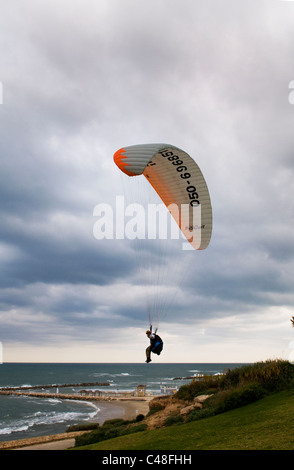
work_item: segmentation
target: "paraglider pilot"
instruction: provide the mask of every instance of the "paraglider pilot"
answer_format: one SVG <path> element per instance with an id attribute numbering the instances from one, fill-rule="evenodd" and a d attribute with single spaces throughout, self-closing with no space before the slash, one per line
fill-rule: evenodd
<path id="1" fill-rule="evenodd" d="M 150 339 L 150 345 L 147 347 L 146 352 L 146 361 L 144 362 L 148 363 L 151 362 L 151 352 L 155 354 L 160 355 L 161 352 L 163 348 L 163 343 L 162 339 L 156 334 L 157 329 L 153 334 L 151 326 L 149 331 L 148 329 L 146 332 L 147 337 Z"/>

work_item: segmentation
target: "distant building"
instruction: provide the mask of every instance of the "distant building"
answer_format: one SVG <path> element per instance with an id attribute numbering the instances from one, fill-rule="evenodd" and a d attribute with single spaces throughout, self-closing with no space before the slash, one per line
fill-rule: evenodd
<path id="1" fill-rule="evenodd" d="M 178 390 L 178 388 L 177 387 L 173 387 L 161 386 L 160 389 L 160 393 L 164 395 L 171 395 L 177 392 Z"/>
<path id="2" fill-rule="evenodd" d="M 86 390 L 80 390 L 79 393 L 80 395 L 87 396 L 101 396 L 102 394 L 103 393 L 99 390 L 90 390 L 84 389 Z"/>
<path id="3" fill-rule="evenodd" d="M 146 393 L 146 385 L 138 385 L 136 389 L 136 395 L 139 397 L 145 397 Z"/>

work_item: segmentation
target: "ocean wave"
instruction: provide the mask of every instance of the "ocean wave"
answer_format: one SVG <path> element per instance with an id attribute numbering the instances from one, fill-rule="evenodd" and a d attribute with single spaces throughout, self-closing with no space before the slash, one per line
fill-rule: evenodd
<path id="1" fill-rule="evenodd" d="M 30 414 L 28 412 L 20 418 L 17 418 L 0 422 L 0 435 L 8 435 L 15 433 L 27 432 L 33 429 L 35 433 L 37 427 L 44 426 L 51 426 L 63 424 L 67 425 L 74 424 L 83 421 L 87 421 L 92 419 L 100 412 L 100 408 L 95 404 L 91 402 L 87 402 L 80 400 L 74 400 L 74 407 L 78 406 L 78 409 L 65 409 L 71 406 L 70 401 L 73 405 L 73 400 L 64 400 L 64 403 L 60 400 L 49 399 L 45 401 L 47 404 L 46 409 L 33 412 L 33 409 Z M 52 405 L 54 405 L 54 409 L 52 409 Z M 63 405 L 67 402 L 66 406 Z"/>
<path id="2" fill-rule="evenodd" d="M 25 425 L 17 425 L 11 426 L 4 428 L 0 429 L 0 435 L 9 435 L 13 433 L 14 432 L 24 432 L 28 430 L 29 428 L 29 426 L 24 424 Z"/>
<path id="3" fill-rule="evenodd" d="M 0 429 L 0 434 L 4 435 L 9 434 L 16 432 L 22 432 L 27 431 L 32 428 L 36 426 L 46 425 L 50 425 L 74 422 L 81 420 L 88 420 L 93 418 L 97 414 L 97 410 L 93 411 L 95 412 L 90 413 L 86 416 L 81 412 L 76 412 L 72 411 L 68 412 L 59 412 L 45 413 L 39 412 L 32 415 L 25 420 L 17 420 L 13 422 L 4 428 Z"/>
<path id="4" fill-rule="evenodd" d="M 47 403 L 56 404 L 62 403 L 62 400 L 55 398 L 48 398 L 47 401 Z"/>
<path id="5" fill-rule="evenodd" d="M 91 402 L 86 402 L 82 400 L 75 400 L 74 399 L 75 403 L 79 403 L 83 405 L 85 405 L 94 409 L 94 410 L 92 413 L 88 413 L 88 417 L 85 419 L 91 419 L 97 415 L 101 410 L 100 409 L 95 403 Z M 68 401 L 73 401 L 71 400 L 65 400 Z"/>
<path id="6" fill-rule="evenodd" d="M 94 373 L 90 375 L 93 377 L 97 377 L 95 378 L 102 377 L 139 377 L 142 375 L 140 374 L 131 374 L 127 372 L 112 373 L 108 372 L 101 372 L 97 373 Z"/>

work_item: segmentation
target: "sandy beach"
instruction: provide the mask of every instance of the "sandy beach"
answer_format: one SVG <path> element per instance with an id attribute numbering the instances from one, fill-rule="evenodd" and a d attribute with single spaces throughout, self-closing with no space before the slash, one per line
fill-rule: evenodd
<path id="1" fill-rule="evenodd" d="M 64 450 L 74 446 L 75 437 L 84 432 L 78 431 L 80 432 L 57 434 L 49 436 L 43 436 L 27 439 L 0 442 L 0 450 Z M 145 397 L 143 398 L 136 398 L 114 399 L 109 402 L 102 401 L 104 406 L 109 406 L 111 414 L 111 419 L 117 418 L 130 419 L 134 419 L 139 414 L 147 414 L 149 410 L 149 402 L 153 397 Z"/>

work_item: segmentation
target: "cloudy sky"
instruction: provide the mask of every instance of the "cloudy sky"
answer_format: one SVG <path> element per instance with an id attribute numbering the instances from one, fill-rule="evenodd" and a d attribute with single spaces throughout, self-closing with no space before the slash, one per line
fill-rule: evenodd
<path id="1" fill-rule="evenodd" d="M 93 214 L 97 204 L 108 204 L 115 209 L 116 197 L 124 195 L 124 183 L 112 158 L 115 151 L 124 146 L 141 143 L 167 142 L 184 149 L 197 161 L 206 179 L 212 200 L 214 224 L 211 242 L 206 251 L 195 251 L 187 264 L 183 264 L 183 282 L 179 285 L 178 276 L 170 277 L 163 290 L 174 293 L 173 302 L 160 325 L 160 331 L 165 343 L 164 354 L 155 362 L 247 362 L 277 358 L 294 359 L 293 330 L 289 321 L 294 311 L 294 220 L 293 197 L 294 183 L 294 97 L 290 94 L 294 75 L 294 2 L 274 0 L 93 0 L 12 0 L 1 4 L 0 27 L 0 79 L 2 86 L 0 113 L 0 196 L 0 337 L 4 361 L 93 362 L 143 362 L 147 343 L 145 333 L 148 323 L 146 303 L 139 280 L 136 249 L 132 240 L 95 239 L 93 229 L 97 218 Z"/>

